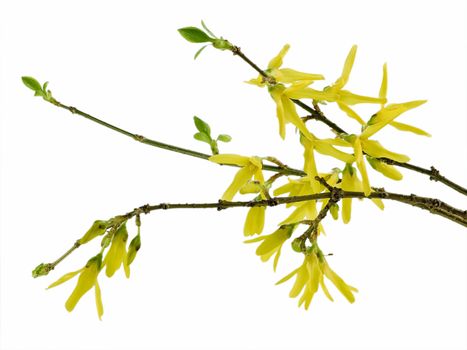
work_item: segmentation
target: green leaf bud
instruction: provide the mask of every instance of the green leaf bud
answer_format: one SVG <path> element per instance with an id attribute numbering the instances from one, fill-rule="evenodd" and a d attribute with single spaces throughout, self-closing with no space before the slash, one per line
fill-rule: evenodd
<path id="1" fill-rule="evenodd" d="M 195 125 L 198 131 L 205 134 L 210 137 L 211 130 L 209 124 L 204 121 L 196 116 L 193 117 Z"/>
<path id="2" fill-rule="evenodd" d="M 212 42 L 216 39 L 214 39 L 208 36 L 205 32 L 198 28 L 194 27 L 186 27 L 178 29 L 178 32 L 188 41 L 194 43 Z"/>
<path id="3" fill-rule="evenodd" d="M 229 41 L 222 38 L 218 39 L 214 39 L 213 42 L 213 47 L 214 47 L 221 50 L 232 50 L 233 46 Z"/>
<path id="4" fill-rule="evenodd" d="M 231 141 L 232 139 L 233 138 L 229 135 L 225 134 L 220 134 L 217 138 L 218 141 L 224 142 L 226 143 Z"/>
<path id="5" fill-rule="evenodd" d="M 211 138 L 209 136 L 204 133 L 199 132 L 195 134 L 194 133 L 194 138 L 199 141 L 204 142 L 210 144 L 211 144 Z"/>
<path id="6" fill-rule="evenodd" d="M 40 84 L 35 78 L 28 76 L 23 76 L 21 79 L 25 86 L 36 92 L 36 95 L 38 91 L 42 91 L 42 88 Z"/>
<path id="7" fill-rule="evenodd" d="M 53 268 L 52 264 L 48 263 L 40 263 L 32 272 L 33 279 L 34 278 L 36 278 L 40 276 L 44 276 L 48 274 Z"/>

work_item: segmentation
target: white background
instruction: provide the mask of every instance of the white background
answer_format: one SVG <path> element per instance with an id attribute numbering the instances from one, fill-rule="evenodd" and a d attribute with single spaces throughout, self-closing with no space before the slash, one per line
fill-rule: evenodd
<path id="1" fill-rule="evenodd" d="M 383 62 L 388 62 L 390 102 L 425 99 L 430 102 L 400 119 L 431 131 L 432 139 L 385 130 L 378 135 L 387 148 L 411 155 L 413 163 L 428 167 L 435 164 L 446 176 L 466 186 L 467 73 L 466 1 L 235 1 L 15 1 L 1 2 L 1 230 L 0 349 L 318 349 L 467 349 L 467 237 L 465 228 L 415 208 L 388 202 L 383 213 L 367 202 L 356 202 L 350 225 L 326 221 L 327 235 L 320 240 L 324 251 L 335 253 L 328 262 L 344 279 L 361 290 L 352 306 L 333 288 L 334 304 L 318 292 L 308 312 L 296 307 L 297 300 L 288 298 L 291 282 L 277 287 L 273 283 L 303 261 L 286 246 L 276 274 L 254 254 L 255 246 L 241 243 L 245 210 L 157 212 L 143 218 L 142 248 L 132 267 L 131 280 L 126 280 L 120 270 L 112 279 L 100 278 L 105 310 L 103 321 L 97 320 L 93 292 L 85 296 L 70 315 L 62 306 L 74 287 L 75 280 L 46 292 L 45 287 L 63 274 L 80 268 L 98 249 L 98 242 L 82 247 L 48 276 L 33 280 L 30 272 L 38 263 L 52 261 L 81 236 L 95 219 L 105 219 L 146 203 L 218 200 L 236 170 L 146 146 L 37 99 L 21 84 L 21 75 L 33 75 L 41 81 L 48 80 L 57 99 L 129 130 L 151 138 L 206 152 L 206 145 L 193 140 L 192 116 L 196 114 L 209 121 L 215 133 L 231 133 L 234 142 L 221 145 L 221 151 L 249 155 L 274 155 L 295 167 L 302 166 L 301 151 L 290 126 L 285 143 L 279 139 L 273 104 L 266 92 L 242 82 L 255 76 L 251 68 L 229 53 L 208 49 L 194 62 L 193 55 L 199 46 L 185 42 L 175 29 L 196 24 L 203 18 L 214 32 L 241 46 L 246 54 L 263 66 L 287 42 L 292 45 L 284 66 L 325 75 L 329 84 L 340 74 L 344 58 L 353 43 L 360 45 L 348 88 L 361 94 L 377 95 Z M 438 197 L 460 208 L 467 208 L 465 197 L 425 177 L 404 171 L 404 181 L 396 184 L 372 172 L 372 184 L 392 191 Z M 288 214 L 283 208 L 268 209 L 266 234 Z M 356 127 L 330 105 L 325 111 L 348 129 Z M 323 172 L 336 164 L 327 159 L 319 159 Z M 317 134 L 329 136 L 327 129 L 311 124 Z M 359 109 L 365 117 L 375 110 Z"/>

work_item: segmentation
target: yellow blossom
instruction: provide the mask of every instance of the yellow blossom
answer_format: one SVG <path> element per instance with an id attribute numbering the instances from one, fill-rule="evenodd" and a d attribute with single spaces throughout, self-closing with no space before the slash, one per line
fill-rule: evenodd
<path id="1" fill-rule="evenodd" d="M 264 262 L 268 261 L 274 254 L 275 256 L 273 266 L 275 272 L 281 252 L 282 247 L 285 241 L 289 239 L 294 229 L 294 226 L 290 225 L 288 226 L 281 226 L 275 231 L 271 234 L 262 236 L 252 239 L 245 241 L 245 243 L 250 243 L 261 242 L 261 244 L 257 247 L 256 251 L 256 255 L 260 256 L 261 260 Z"/>
<path id="2" fill-rule="evenodd" d="M 392 121 L 389 124 L 389 125 L 401 131 L 406 131 L 414 133 L 418 135 L 426 136 L 431 137 L 431 135 L 425 131 L 414 126 L 400 122 Z M 387 64 L 383 64 L 383 76 L 379 94 L 379 97 L 382 98 L 386 99 L 387 97 L 387 80 L 388 82 L 387 73 Z M 382 110 L 384 107 L 384 102 L 381 106 Z M 373 122 L 377 122 L 374 119 Z"/>
<path id="3" fill-rule="evenodd" d="M 256 206 L 250 208 L 247 215 L 244 226 L 244 236 L 250 236 L 255 234 L 259 234 L 263 231 L 265 219 L 265 214 L 266 206 Z"/>
<path id="4" fill-rule="evenodd" d="M 294 270 L 276 283 L 277 285 L 285 282 L 296 275 L 295 282 L 289 294 L 290 297 L 294 298 L 302 293 L 302 294 L 299 300 L 299 306 L 303 305 L 307 310 L 315 294 L 320 286 L 327 297 L 332 301 L 333 300 L 324 282 L 324 277 L 330 280 L 349 302 L 353 303 L 355 299 L 352 292 L 358 292 L 355 288 L 346 284 L 329 266 L 323 255 L 319 249 L 312 247 L 310 251 L 306 253 L 303 264 L 298 268 Z"/>
<path id="5" fill-rule="evenodd" d="M 352 68 L 354 62 L 357 49 L 355 44 L 351 49 L 345 61 L 341 76 L 330 86 L 326 87 L 323 91 L 316 90 L 305 86 L 307 84 L 297 84 L 289 88 L 285 94 L 290 98 L 295 99 L 310 98 L 317 101 L 335 102 L 339 104 L 339 107 L 358 104 L 361 103 L 386 103 L 386 98 L 364 96 L 355 94 L 347 90 L 343 90 L 348 81 Z"/>
<path id="6" fill-rule="evenodd" d="M 48 287 L 48 289 L 59 285 L 69 280 L 79 274 L 77 285 L 68 299 L 65 304 L 67 311 L 71 312 L 84 294 L 86 294 L 93 286 L 95 289 L 95 299 L 98 316 L 100 320 L 103 314 L 103 306 L 101 296 L 101 292 L 97 278 L 102 266 L 102 254 L 99 254 L 89 260 L 85 266 L 79 270 L 66 274 Z"/>
<path id="7" fill-rule="evenodd" d="M 128 238 L 128 234 L 125 221 L 125 223 L 121 224 L 113 236 L 111 245 L 104 259 L 104 265 L 106 265 L 106 275 L 111 278 L 115 272 L 119 269 L 122 264 L 124 265 L 125 274 L 128 278 L 130 274 L 129 266 L 127 262 L 128 261 L 126 257 L 127 253 L 126 248 L 126 243 Z"/>
<path id="8" fill-rule="evenodd" d="M 304 80 L 306 81 L 323 80 L 324 76 L 320 74 L 316 74 L 306 73 L 287 68 L 279 68 L 282 66 L 284 58 L 290 48 L 290 44 L 286 44 L 275 57 L 271 59 L 265 72 L 267 74 L 273 78 L 276 82 L 285 83 L 291 83 Z M 247 82 L 259 86 L 263 86 L 266 84 L 265 80 L 263 76 L 259 75 L 256 79 L 253 79 Z"/>
<path id="9" fill-rule="evenodd" d="M 247 184 L 250 179 L 253 178 L 261 184 L 264 184 L 264 178 L 262 174 L 262 163 L 260 157 L 248 157 L 232 154 L 220 154 L 209 157 L 209 160 L 219 164 L 239 165 L 241 168 L 236 174 L 232 182 L 223 195 L 221 199 L 227 201 L 231 201 L 235 195 L 243 186 Z"/>
<path id="10" fill-rule="evenodd" d="M 385 163 L 375 158 L 368 156 L 366 158 L 371 167 L 385 176 L 394 180 L 398 181 L 402 179 L 403 177 L 401 173 L 393 166 Z"/>
<path id="11" fill-rule="evenodd" d="M 286 44 L 279 53 L 269 62 L 268 67 L 264 72 L 271 78 L 272 82 L 260 75 L 255 79 L 248 81 L 250 83 L 262 87 L 268 85 L 269 92 L 276 105 L 276 114 L 278 119 L 280 136 L 285 139 L 285 124 L 290 123 L 297 127 L 307 138 L 312 138 L 305 125 L 298 115 L 294 104 L 284 93 L 287 89 L 284 84 L 294 83 L 306 81 L 306 85 L 310 85 L 313 81 L 325 79 L 322 75 L 318 74 L 303 73 L 289 68 L 281 68 L 284 57 L 288 51 L 290 46 Z"/>
<path id="12" fill-rule="evenodd" d="M 356 171 L 351 165 L 347 164 L 342 173 L 342 180 L 339 185 L 342 190 L 352 192 L 363 192 L 363 184 L 357 176 Z M 342 209 L 341 214 L 343 222 L 346 224 L 350 221 L 351 216 L 351 212 L 352 198 L 342 198 Z M 384 210 L 384 205 L 381 199 L 377 198 L 372 198 L 373 203 L 381 209 Z"/>

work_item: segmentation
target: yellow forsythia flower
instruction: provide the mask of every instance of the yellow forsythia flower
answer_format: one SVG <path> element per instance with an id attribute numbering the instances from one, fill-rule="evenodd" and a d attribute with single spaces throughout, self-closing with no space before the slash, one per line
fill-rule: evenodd
<path id="1" fill-rule="evenodd" d="M 268 85 L 269 92 L 276 105 L 276 114 L 278 119 L 280 136 L 285 139 L 285 124 L 290 123 L 297 127 L 306 137 L 311 139 L 311 135 L 296 111 L 295 105 L 286 95 L 287 88 L 284 84 L 305 83 L 306 86 L 310 85 L 313 81 L 325 79 L 321 74 L 313 74 L 300 72 L 292 69 L 282 68 L 283 59 L 289 49 L 290 45 L 285 45 L 279 53 L 269 62 L 268 67 L 265 72 L 275 81 L 271 84 L 261 75 L 247 82 L 262 87 Z"/>
<path id="2" fill-rule="evenodd" d="M 414 126 L 407 124 L 393 121 L 389 123 L 389 125 L 401 131 L 406 131 L 414 133 L 418 135 L 426 136 L 431 137 L 431 135 L 425 131 Z M 388 65 L 384 64 L 383 69 L 383 76 L 379 94 L 380 98 L 382 98 L 386 99 L 387 95 L 387 66 Z M 384 104 L 382 104 L 380 108 L 384 108 Z"/>
<path id="3" fill-rule="evenodd" d="M 264 178 L 262 174 L 262 163 L 260 157 L 248 157 L 232 154 L 219 154 L 210 157 L 209 160 L 219 164 L 226 164 L 237 165 L 241 167 L 235 176 L 234 179 L 223 195 L 221 199 L 227 201 L 231 201 L 235 195 L 242 187 L 246 185 L 251 178 L 253 178 L 261 184 L 264 184 Z"/>
<path id="4" fill-rule="evenodd" d="M 283 59 L 287 53 L 290 48 L 290 44 L 286 44 L 275 57 L 271 59 L 265 72 L 270 76 L 277 82 L 284 83 L 292 83 L 300 81 L 306 81 L 323 80 L 324 76 L 320 74 L 316 74 L 306 73 L 287 68 L 280 68 L 283 63 Z M 264 86 L 266 83 L 264 78 L 260 75 L 255 79 L 253 79 L 247 82 L 259 86 Z"/>
<path id="5" fill-rule="evenodd" d="M 385 176 L 394 180 L 398 181 L 402 179 L 403 177 L 401 173 L 397 170 L 397 168 L 391 165 L 385 163 L 375 158 L 368 156 L 366 158 L 371 167 Z"/>
<path id="6" fill-rule="evenodd" d="M 244 236 L 250 236 L 255 234 L 259 234 L 263 231 L 265 220 L 265 216 L 266 206 L 257 206 L 255 207 L 251 207 L 248 212 L 247 215 L 244 226 Z"/>
<path id="7" fill-rule="evenodd" d="M 129 266 L 127 262 L 128 261 L 126 257 L 127 253 L 126 248 L 126 243 L 128 238 L 128 234 L 126 226 L 126 222 L 123 222 L 117 230 L 113 236 L 111 245 L 104 259 L 104 265 L 106 265 L 106 275 L 111 278 L 114 274 L 120 267 L 123 263 L 124 267 L 125 273 L 128 279 L 130 273 Z"/>
<path id="8" fill-rule="evenodd" d="M 354 168 L 349 164 L 347 164 L 342 173 L 342 180 L 339 185 L 342 190 L 352 192 L 363 192 L 363 186 L 362 182 L 358 179 L 355 168 Z M 342 207 L 341 214 L 343 222 L 346 224 L 350 221 L 351 216 L 351 212 L 352 198 L 342 198 Z M 384 205 L 381 199 L 377 198 L 371 198 L 372 202 L 381 209 L 384 210 Z"/>
<path id="9" fill-rule="evenodd" d="M 261 244 L 257 247 L 256 251 L 256 255 L 260 256 L 261 260 L 264 262 L 268 261 L 274 254 L 275 256 L 273 266 L 275 272 L 281 252 L 281 249 L 285 241 L 290 238 L 294 229 L 293 225 L 288 226 L 281 226 L 275 231 L 271 234 L 262 236 L 252 239 L 245 241 L 245 243 L 250 243 L 261 242 Z"/>
<path id="10" fill-rule="evenodd" d="M 316 90 L 305 86 L 305 84 L 296 84 L 287 90 L 286 95 L 290 98 L 296 99 L 309 98 L 318 101 L 336 102 L 340 107 L 362 103 L 384 103 L 386 102 L 385 98 L 364 96 L 355 94 L 347 90 L 343 90 L 348 81 L 355 58 L 357 49 L 355 44 L 351 49 L 345 61 L 341 76 L 330 86 L 325 88 L 323 91 Z"/>
<path id="11" fill-rule="evenodd" d="M 84 294 L 86 294 L 93 286 L 95 289 L 95 299 L 98 316 L 100 320 L 103 314 L 103 306 L 101 296 L 101 292 L 97 278 L 102 266 L 102 254 L 99 254 L 89 260 L 86 265 L 82 269 L 66 274 L 48 287 L 48 289 L 59 285 L 69 280 L 79 274 L 77 285 L 68 299 L 65 304 L 66 309 L 71 312 Z"/>
<path id="12" fill-rule="evenodd" d="M 329 266 L 321 251 L 317 250 L 312 247 L 310 252 L 306 252 L 303 264 L 280 280 L 275 284 L 280 284 L 285 282 L 296 275 L 295 282 L 289 294 L 290 297 L 294 298 L 302 293 L 298 304 L 300 307 L 303 303 L 306 310 L 308 308 L 314 295 L 318 291 L 319 285 L 329 300 L 333 301 L 333 300 L 324 282 L 324 277 L 330 280 L 349 302 L 353 303 L 355 300 L 353 293 L 358 291 L 355 288 L 346 284 Z"/>

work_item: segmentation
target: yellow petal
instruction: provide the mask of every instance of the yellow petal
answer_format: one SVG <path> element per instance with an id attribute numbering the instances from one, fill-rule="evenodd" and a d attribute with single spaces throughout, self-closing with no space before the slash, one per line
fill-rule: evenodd
<path id="1" fill-rule="evenodd" d="M 314 140 L 314 138 L 306 127 L 304 123 L 297 113 L 296 111 L 295 104 L 286 96 L 284 95 L 281 97 L 284 110 L 284 117 L 286 122 L 289 122 L 296 126 L 305 137 L 312 141 Z"/>
<path id="2" fill-rule="evenodd" d="M 382 128 L 391 122 L 403 113 L 409 110 L 417 107 L 425 103 L 427 100 L 417 100 L 399 104 L 392 104 L 388 105 L 380 110 L 372 120 L 372 125 L 370 125 L 362 132 L 361 136 L 364 138 L 368 138 L 373 135 Z"/>
<path id="3" fill-rule="evenodd" d="M 311 180 L 310 184 L 314 193 L 317 193 L 319 189 L 319 185 L 314 179 L 318 174 L 314 154 L 314 143 L 305 138 L 302 138 L 301 141 L 304 147 L 304 170 Z M 293 194 L 296 195 L 298 194 Z"/>
<path id="4" fill-rule="evenodd" d="M 104 262 L 106 266 L 106 274 L 108 277 L 112 277 L 116 271 L 120 268 L 123 262 L 125 254 L 127 254 L 126 249 L 126 242 L 128 238 L 128 232 L 126 227 L 126 223 L 123 223 L 116 232 L 112 240 L 112 243 L 106 256 L 104 259 Z"/>
<path id="5" fill-rule="evenodd" d="M 331 269 L 327 263 L 328 262 L 324 262 L 322 265 L 322 269 L 324 274 L 336 287 L 344 296 L 351 304 L 355 301 L 355 298 L 349 286 Z"/>
<path id="6" fill-rule="evenodd" d="M 342 190 L 347 191 L 351 191 L 353 190 L 352 185 L 353 180 L 352 179 L 352 174 L 350 169 L 354 169 L 350 166 L 347 166 L 344 170 L 343 172 L 341 186 Z M 349 223 L 349 222 L 351 218 L 351 212 L 352 198 L 343 198 L 342 201 L 342 214 L 341 214 L 344 225 L 345 224 Z"/>
<path id="7" fill-rule="evenodd" d="M 371 166 L 371 167 L 385 176 L 394 180 L 398 181 L 402 179 L 403 175 L 393 166 L 380 161 L 377 159 L 371 157 L 367 157 L 367 160 Z"/>
<path id="8" fill-rule="evenodd" d="M 372 198 L 371 200 L 379 209 L 384 210 L 384 205 L 383 201 L 379 198 Z"/>
<path id="9" fill-rule="evenodd" d="M 377 141 L 373 140 L 361 139 L 362 147 L 365 153 L 373 157 L 378 158 L 388 158 L 400 162 L 404 163 L 409 161 L 411 159 L 405 155 L 392 152 L 386 149 Z"/>
<path id="10" fill-rule="evenodd" d="M 251 164 L 252 164 L 259 169 L 262 169 L 262 161 L 260 157 L 252 156 L 254 157 L 249 157 L 249 160 Z"/>
<path id="11" fill-rule="evenodd" d="M 353 105 L 357 104 L 366 103 L 383 104 L 386 103 L 386 99 L 383 99 L 374 97 L 359 95 L 346 90 L 340 90 L 338 94 L 339 96 L 339 101 L 340 101 L 345 104 L 349 105 Z"/>
<path id="12" fill-rule="evenodd" d="M 309 201 L 311 202 L 303 202 L 305 203 L 299 205 L 285 220 L 280 223 L 280 225 L 292 224 L 302 220 L 306 217 L 307 211 L 307 206 L 312 205 L 316 202 L 312 201 Z"/>
<path id="13" fill-rule="evenodd" d="M 283 93 L 288 97 L 292 99 L 304 99 L 306 98 L 318 101 L 327 101 L 331 102 L 336 101 L 337 95 L 331 91 L 321 91 L 306 87 L 302 85 L 297 85 L 287 88 Z"/>
<path id="14" fill-rule="evenodd" d="M 245 81 L 246 83 L 254 85 L 261 87 L 265 86 L 265 83 L 263 77 L 260 75 L 258 75 L 258 77 L 254 79 L 251 79 L 247 81 Z"/>
<path id="15" fill-rule="evenodd" d="M 314 144 L 314 149 L 318 152 L 324 155 L 330 156 L 346 163 L 351 163 L 356 159 L 352 155 L 341 151 L 335 148 L 328 143 L 326 142 L 321 142 L 321 140 L 317 140 Z"/>
<path id="16" fill-rule="evenodd" d="M 297 274 L 301 267 L 299 267 L 288 274 L 281 279 L 277 282 L 274 284 L 278 285 L 283 283 L 287 281 L 292 278 L 295 274 Z"/>
<path id="17" fill-rule="evenodd" d="M 312 254 L 306 258 L 307 262 L 306 266 L 308 273 L 308 279 L 306 288 L 304 294 L 299 302 L 299 306 L 304 300 L 305 304 L 305 310 L 307 310 L 310 304 L 315 293 L 318 291 L 319 283 L 322 277 L 321 271 L 319 267 L 319 263 L 316 254 Z"/>
<path id="18" fill-rule="evenodd" d="M 274 196 L 278 196 L 293 191 L 297 184 L 293 182 L 289 182 L 289 183 L 283 185 L 277 188 L 273 191 Z M 289 181 L 291 181 L 290 178 Z"/>
<path id="19" fill-rule="evenodd" d="M 240 169 L 236 174 L 232 182 L 227 189 L 223 195 L 221 200 L 231 201 L 235 195 L 240 189 L 242 187 L 248 182 L 256 171 L 256 167 L 250 164 Z"/>
<path id="20" fill-rule="evenodd" d="M 279 82 L 287 83 L 291 83 L 299 81 L 306 81 L 323 80 L 324 76 L 320 74 L 314 74 L 306 73 L 286 68 L 273 71 L 273 77 Z"/>
<path id="21" fill-rule="evenodd" d="M 282 246 L 279 246 L 278 250 L 277 251 L 276 255 L 273 262 L 273 271 L 276 272 L 276 270 L 278 263 L 281 253 L 281 250 Z"/>
<path id="22" fill-rule="evenodd" d="M 128 279 L 130 276 L 130 267 L 128 263 L 128 256 L 129 255 L 125 254 L 123 260 L 123 264 L 125 275 Z"/>
<path id="23" fill-rule="evenodd" d="M 305 265 L 302 265 L 299 270 L 297 274 L 295 282 L 289 294 L 289 297 L 293 298 L 298 296 L 303 289 L 309 278 L 308 272 Z"/>
<path id="24" fill-rule="evenodd" d="M 363 191 L 366 197 L 367 196 L 371 193 L 371 188 L 369 182 L 368 176 L 365 163 L 363 158 L 362 149 L 362 145 L 358 136 L 355 140 L 354 144 L 354 148 L 356 163 L 362 177 L 363 187 Z"/>
<path id="25" fill-rule="evenodd" d="M 98 270 L 96 263 L 84 268 L 80 275 L 76 286 L 69 298 L 67 300 L 65 304 L 66 308 L 70 313 L 74 308 L 83 295 L 89 291 L 94 285 L 97 278 Z"/>
<path id="26" fill-rule="evenodd" d="M 432 135 L 423 130 L 411 125 L 394 121 L 390 123 L 389 124 L 389 125 L 401 131 L 404 131 L 411 132 L 418 135 L 430 137 Z"/>
<path id="27" fill-rule="evenodd" d="M 68 273 L 64 275 L 56 281 L 47 287 L 47 289 L 49 289 L 59 285 L 69 280 L 75 276 L 79 273 L 81 273 L 84 269 L 83 267 L 82 269 L 72 272 Z"/>
<path id="28" fill-rule="evenodd" d="M 273 233 L 267 236 L 266 237 L 263 242 L 259 245 L 256 251 L 257 256 L 258 255 L 263 255 L 275 250 L 285 242 L 289 237 L 289 229 L 280 228 Z"/>
<path id="29" fill-rule="evenodd" d="M 346 59 L 341 76 L 336 81 L 332 86 L 336 89 L 341 89 L 345 86 L 348 81 L 354 62 L 357 50 L 357 45 L 354 45 L 349 52 Z"/>
<path id="30" fill-rule="evenodd" d="M 334 146 L 345 147 L 353 147 L 352 144 L 345 140 L 341 138 L 335 138 L 331 139 L 320 139 L 321 142 L 324 142 Z"/>
<path id="31" fill-rule="evenodd" d="M 221 164 L 226 164 L 235 165 L 243 167 L 249 164 L 251 158 L 234 154 L 218 154 L 210 157 L 209 160 L 216 163 Z"/>
<path id="32" fill-rule="evenodd" d="M 289 43 L 283 46 L 283 47 L 277 55 L 272 59 L 270 61 L 268 65 L 268 69 L 276 69 L 281 67 L 283 63 L 283 59 L 284 57 L 287 53 L 290 47 Z"/>
<path id="33" fill-rule="evenodd" d="M 265 207 L 251 207 L 248 212 L 246 220 L 244 226 L 244 236 L 248 236 L 256 234 L 260 234 L 263 231 L 265 218 Z"/>
<path id="34" fill-rule="evenodd" d="M 388 82 L 387 73 L 387 66 L 386 62 L 383 66 L 383 75 L 381 84 L 379 92 L 379 97 L 386 100 L 387 98 L 387 86 Z M 383 102 L 381 107 L 384 107 L 384 103 Z"/>
<path id="35" fill-rule="evenodd" d="M 285 124 L 286 124 L 284 108 L 282 101 L 282 97 L 283 89 L 279 89 L 278 87 L 273 87 L 275 88 L 270 89 L 270 94 L 276 104 L 276 115 L 278 119 L 279 127 L 279 132 L 282 139 L 286 138 L 285 137 Z"/>
<path id="36" fill-rule="evenodd" d="M 102 300 L 101 295 L 101 290 L 97 280 L 96 278 L 95 287 L 95 298 L 97 311 L 99 319 L 101 320 L 103 313 L 104 313 Z"/>
<path id="37" fill-rule="evenodd" d="M 359 124 L 364 125 L 365 123 L 361 117 L 353 110 L 345 104 L 341 102 L 338 101 L 337 103 L 340 109 L 346 113 L 349 117 L 357 121 Z"/>
<path id="38" fill-rule="evenodd" d="M 330 301 L 334 301 L 328 290 L 326 284 L 325 286 L 323 275 L 321 275 L 320 281 L 320 285 L 323 291 L 326 296 Z"/>

